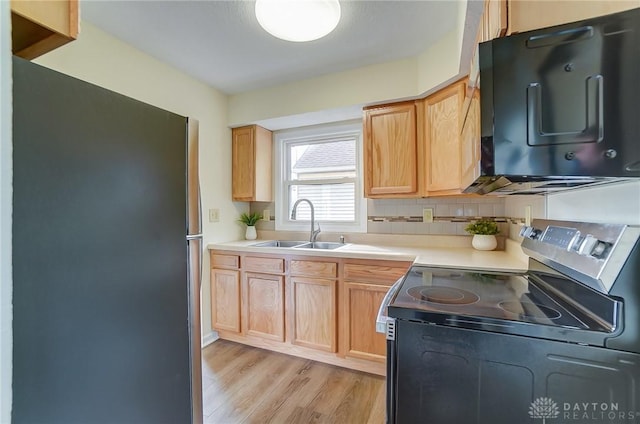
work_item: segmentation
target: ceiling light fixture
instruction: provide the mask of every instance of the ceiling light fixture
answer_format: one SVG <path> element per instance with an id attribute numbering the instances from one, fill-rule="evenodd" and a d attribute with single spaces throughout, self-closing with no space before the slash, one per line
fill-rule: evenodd
<path id="1" fill-rule="evenodd" d="M 255 4 L 255 12 L 258 22 L 267 32 L 276 37 L 287 41 L 302 42 L 315 40 L 325 36 L 335 29 L 340 19 L 341 13 L 340 5 L 338 0 L 257 0 Z"/>

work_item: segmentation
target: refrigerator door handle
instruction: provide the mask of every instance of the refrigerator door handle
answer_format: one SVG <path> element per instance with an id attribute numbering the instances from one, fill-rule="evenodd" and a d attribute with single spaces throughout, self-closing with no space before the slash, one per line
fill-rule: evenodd
<path id="1" fill-rule="evenodd" d="M 193 234 L 191 235 L 187 235 L 186 238 L 188 241 L 193 240 L 200 240 L 204 237 L 203 236 L 202 234 Z"/>

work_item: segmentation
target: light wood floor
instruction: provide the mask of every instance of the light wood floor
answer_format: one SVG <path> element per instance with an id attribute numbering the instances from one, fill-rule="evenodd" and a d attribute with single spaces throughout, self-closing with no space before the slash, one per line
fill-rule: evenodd
<path id="1" fill-rule="evenodd" d="M 381 377 L 247 346 L 223 340 L 217 340 L 203 350 L 204 423 L 228 424 L 253 423 L 295 424 L 320 423 L 352 424 L 385 423 L 385 379 Z"/>

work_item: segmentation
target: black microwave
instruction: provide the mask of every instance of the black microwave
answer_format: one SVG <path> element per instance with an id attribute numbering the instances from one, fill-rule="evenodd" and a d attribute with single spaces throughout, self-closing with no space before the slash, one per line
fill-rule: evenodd
<path id="1" fill-rule="evenodd" d="M 537 194 L 640 177 L 640 8 L 628 11 L 558 26 L 503 37 L 481 44 L 479 52 L 481 95 L 481 140 L 480 177 L 465 191 L 470 193 L 519 194 Z"/>

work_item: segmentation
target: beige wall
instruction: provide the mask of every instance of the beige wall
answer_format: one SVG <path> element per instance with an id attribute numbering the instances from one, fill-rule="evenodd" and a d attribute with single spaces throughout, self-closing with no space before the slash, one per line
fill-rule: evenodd
<path id="1" fill-rule="evenodd" d="M 281 85 L 234 95 L 229 97 L 229 125 L 235 126 L 278 117 L 295 115 L 374 102 L 387 99 L 414 96 L 418 93 L 416 74 L 418 61 L 414 58 L 374 65 Z"/>
<path id="2" fill-rule="evenodd" d="M 230 131 L 227 127 L 227 98 L 215 89 L 196 80 L 120 41 L 84 21 L 79 39 L 39 58 L 35 62 L 61 72 L 184 116 L 196 118 L 200 124 L 200 172 L 205 242 L 237 240 L 243 236 L 243 228 L 234 221 L 239 214 L 248 209 L 247 203 L 232 203 L 231 198 L 231 161 L 223 158 L 231 158 Z M 210 334 L 210 318 L 209 273 L 203 272 L 203 334 Z M 208 223 L 206 211 L 210 208 L 220 208 L 220 223 Z M 204 271 L 208 269 L 208 256 L 205 255 Z"/>
<path id="3" fill-rule="evenodd" d="M 547 197 L 547 215 L 551 219 L 585 221 L 592 222 L 640 225 L 640 182 L 632 182 L 623 184 L 609 185 L 551 195 Z"/>
<path id="4" fill-rule="evenodd" d="M 302 114 L 305 118 L 304 125 L 326 123 L 326 111 L 332 111 L 332 122 L 356 118 L 361 116 L 361 106 L 419 97 L 448 81 L 456 80 L 459 74 L 460 56 L 460 35 L 457 29 L 450 32 L 424 52 L 416 57 L 364 67 L 230 96 L 228 107 L 228 126 L 238 126 L 253 123 L 260 123 L 270 129 L 278 129 L 296 126 L 297 118 Z M 272 127 L 270 120 L 283 117 L 292 117 L 290 125 L 279 123 Z M 311 115 L 322 110 L 323 114 Z"/>
<path id="5" fill-rule="evenodd" d="M 11 113 L 12 107 L 11 92 L 11 58 L 10 3 L 6 1 L 0 1 L 0 423 L 9 423 L 11 415 L 12 389 L 12 277 L 11 266 L 12 260 L 11 235 L 12 183 L 12 160 Z"/>
<path id="6" fill-rule="evenodd" d="M 505 200 L 505 208 L 508 216 L 513 217 L 524 218 L 524 213 L 527 206 L 531 207 L 531 218 L 542 218 L 603 223 L 611 223 L 635 225 L 640 225 L 640 182 L 631 182 L 562 192 L 546 196 L 508 196 Z"/>

